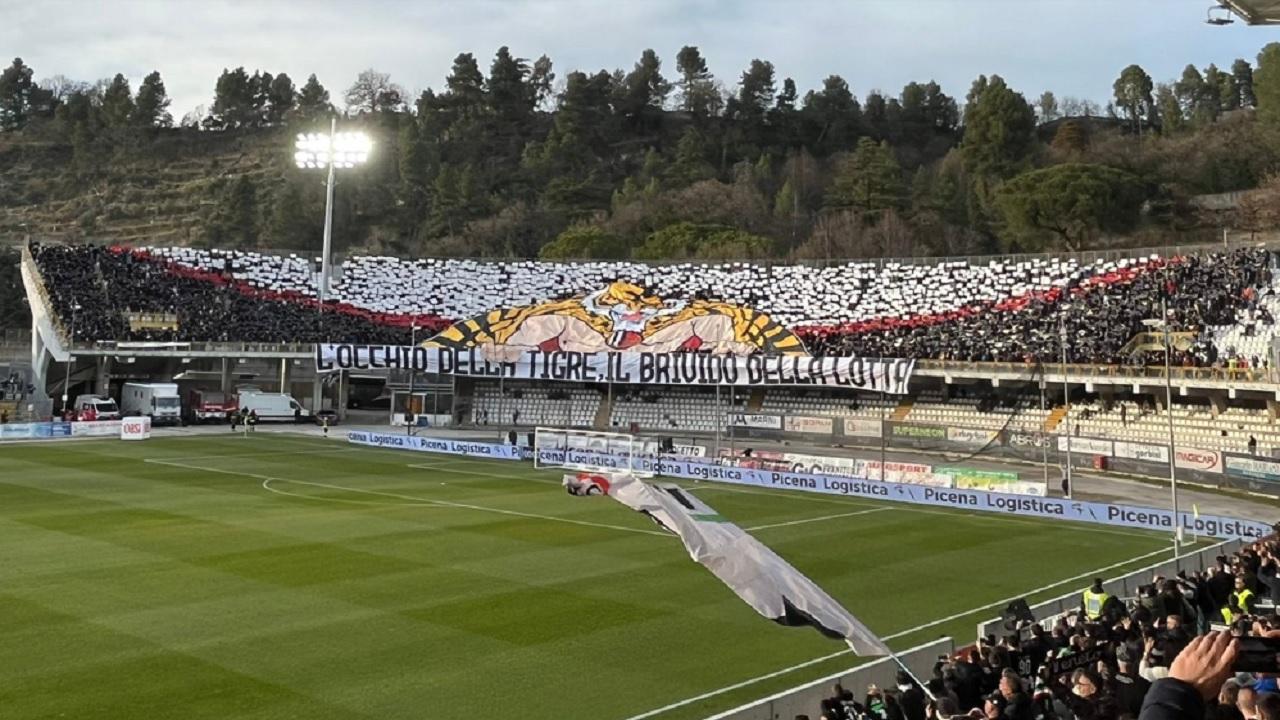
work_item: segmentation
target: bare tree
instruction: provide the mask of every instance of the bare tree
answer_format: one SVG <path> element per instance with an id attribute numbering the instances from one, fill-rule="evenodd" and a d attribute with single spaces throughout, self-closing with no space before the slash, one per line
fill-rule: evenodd
<path id="1" fill-rule="evenodd" d="M 390 111 L 396 111 L 403 106 L 404 89 L 390 81 L 389 74 L 378 72 L 371 68 L 361 72 L 353 85 L 348 88 L 345 94 L 345 100 L 348 111 L 356 113 Z"/>

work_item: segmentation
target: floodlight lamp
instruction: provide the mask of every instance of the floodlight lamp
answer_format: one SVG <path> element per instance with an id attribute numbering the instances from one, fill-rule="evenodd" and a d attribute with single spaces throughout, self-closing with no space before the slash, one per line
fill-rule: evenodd
<path id="1" fill-rule="evenodd" d="M 1206 23 L 1215 26 L 1226 26 L 1234 23 L 1234 19 L 1229 8 L 1222 4 L 1211 6 L 1207 9 L 1207 14 Z M 1222 15 L 1217 16 L 1213 15 L 1215 10 L 1223 11 Z"/>

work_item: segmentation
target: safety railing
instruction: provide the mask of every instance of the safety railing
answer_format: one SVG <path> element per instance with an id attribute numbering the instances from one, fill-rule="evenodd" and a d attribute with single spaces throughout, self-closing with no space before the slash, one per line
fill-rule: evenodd
<path id="1" fill-rule="evenodd" d="M 1230 555 L 1246 544 L 1244 540 L 1227 540 L 1202 549 L 1183 554 L 1176 560 L 1172 558 L 1135 570 L 1104 582 L 1103 587 L 1107 593 L 1124 598 L 1136 596 L 1141 586 L 1150 585 L 1156 576 L 1172 577 L 1180 571 L 1199 572 L 1215 564 L 1216 558 L 1221 555 Z M 1092 583 L 1086 580 L 1076 589 L 1069 593 L 1032 605 L 1030 609 L 1033 616 L 1039 622 L 1080 608 L 1083 589 Z M 977 626 L 977 638 L 995 634 L 998 638 L 1009 633 L 1004 618 L 995 618 L 981 622 Z"/>
<path id="2" fill-rule="evenodd" d="M 1164 382 L 1166 369 L 1162 366 L 1139 366 L 1119 365 L 1042 363 L 1042 373 L 1048 376 L 1061 377 L 1064 372 L 1074 382 L 1093 378 L 1112 380 L 1144 380 Z M 1251 383 L 1276 383 L 1280 377 L 1275 368 L 1251 368 L 1171 367 L 1168 375 L 1174 384 L 1205 381 Z M 916 371 L 928 374 L 1015 374 L 1034 377 L 1037 362 L 979 362 L 948 360 L 917 360 Z"/>
<path id="3" fill-rule="evenodd" d="M 870 683 L 885 688 L 894 688 L 899 667 L 891 658 L 884 658 L 836 673 L 802 685 L 709 717 L 707 720 L 776 720 L 793 718 L 800 715 L 815 717 L 821 716 L 821 701 L 831 696 L 832 685 L 837 682 L 857 693 L 863 692 Z M 949 637 L 944 637 L 901 652 L 897 656 L 916 676 L 925 679 L 930 677 L 938 656 L 953 654 L 956 643 Z"/>

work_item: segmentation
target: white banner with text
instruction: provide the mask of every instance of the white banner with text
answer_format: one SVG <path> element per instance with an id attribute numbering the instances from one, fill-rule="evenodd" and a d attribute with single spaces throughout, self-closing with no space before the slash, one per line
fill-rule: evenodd
<path id="1" fill-rule="evenodd" d="M 594 383 L 623 383 L 669 385 L 780 386 L 815 385 L 848 387 L 904 395 L 914 367 L 914 360 L 847 357 L 816 357 L 800 355 L 740 355 L 693 353 L 526 351 L 513 360 L 487 360 L 482 348 L 453 349 L 440 347 L 333 344 L 317 344 L 316 349 L 316 371 L 396 369 L 487 378 L 543 380 Z"/>

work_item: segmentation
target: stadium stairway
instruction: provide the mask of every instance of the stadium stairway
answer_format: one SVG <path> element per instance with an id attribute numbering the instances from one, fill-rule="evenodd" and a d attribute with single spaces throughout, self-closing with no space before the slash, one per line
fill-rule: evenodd
<path id="1" fill-rule="evenodd" d="M 612 394 L 605 393 L 600 395 L 600 399 L 593 422 L 593 427 L 598 430 L 602 430 L 606 431 L 610 430 L 610 422 L 613 412 Z"/>
<path id="2" fill-rule="evenodd" d="M 901 422 L 905 420 L 910 413 L 914 406 L 914 400 L 909 397 L 902 398 L 889 419 L 894 422 Z"/>
<path id="3" fill-rule="evenodd" d="M 760 413 L 763 407 L 766 392 L 764 388 L 754 388 L 750 394 L 747 405 L 747 410 L 749 413 L 756 414 Z"/>
<path id="4" fill-rule="evenodd" d="M 1056 428 L 1067 415 L 1069 408 L 1066 406 L 1055 406 L 1048 416 L 1045 418 L 1043 430 L 1046 432 L 1054 432 Z"/>

